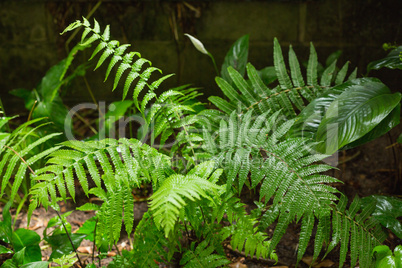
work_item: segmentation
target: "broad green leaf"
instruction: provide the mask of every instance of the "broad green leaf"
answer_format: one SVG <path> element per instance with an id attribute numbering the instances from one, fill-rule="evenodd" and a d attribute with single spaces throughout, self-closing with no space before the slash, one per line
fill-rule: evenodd
<path id="1" fill-rule="evenodd" d="M 376 262 L 375 267 L 378 268 L 384 268 L 395 267 L 395 265 L 392 265 L 393 261 L 392 255 L 392 251 L 390 250 L 388 246 L 384 245 L 379 245 L 381 246 L 377 246 L 373 249 L 373 253 L 372 253 L 375 258 Z"/>
<path id="2" fill-rule="evenodd" d="M 51 260 L 54 258 L 59 258 L 64 255 L 70 254 L 73 250 L 71 243 L 66 234 L 60 234 L 52 236 L 46 238 L 46 241 L 51 245 L 52 249 L 52 253 L 49 259 Z M 73 233 L 75 234 L 70 234 L 70 236 L 73 242 L 75 248 L 78 248 L 82 241 L 86 236 L 85 234 L 77 234 Z"/>
<path id="3" fill-rule="evenodd" d="M 384 135 L 385 134 L 400 123 L 400 114 L 401 106 L 399 103 L 392 111 L 392 112 L 387 115 L 381 122 L 368 133 L 362 137 L 355 141 L 343 147 L 342 150 L 344 150 L 356 147 L 371 141 L 375 139 Z"/>
<path id="4" fill-rule="evenodd" d="M 395 247 L 394 251 L 396 267 L 399 268 L 401 268 L 402 266 L 402 245 L 399 245 Z"/>
<path id="5" fill-rule="evenodd" d="M 346 145 L 364 136 L 376 126 L 399 104 L 401 97 L 400 93 L 391 94 L 390 89 L 376 79 L 372 78 L 363 78 L 346 82 L 342 86 L 346 88 L 343 93 L 329 106 L 327 111 L 317 130 L 316 140 L 320 142 L 317 146 L 317 151 L 331 154 Z"/>
<path id="6" fill-rule="evenodd" d="M 15 251 L 19 251 L 25 248 L 25 252 L 24 263 L 27 263 L 36 261 L 40 261 L 42 260 L 41 249 L 40 250 L 39 244 L 41 240 L 40 236 L 35 232 L 31 230 L 21 228 L 13 232 L 12 239 L 12 244 L 15 250 Z"/>
<path id="7" fill-rule="evenodd" d="M 94 235 L 96 223 L 96 219 L 97 218 L 93 217 L 85 221 L 85 223 L 75 232 L 78 234 L 83 234 L 87 235 L 86 239 L 93 241 L 94 239 Z"/>
<path id="8" fill-rule="evenodd" d="M 244 35 L 235 42 L 231 47 L 227 53 L 221 68 L 221 77 L 229 83 L 233 85 L 232 81 L 227 70 L 229 66 L 233 67 L 236 70 L 244 77 L 246 69 L 246 65 L 248 60 L 249 39 L 249 35 Z"/>
<path id="9" fill-rule="evenodd" d="M 22 265 L 20 268 L 48 268 L 49 266 L 49 262 L 45 261 L 40 261 L 36 262 L 33 262 Z"/>
<path id="10" fill-rule="evenodd" d="M 371 195 L 373 196 L 366 197 L 362 199 L 364 206 L 373 200 L 377 201 L 376 202 L 376 207 L 372 215 L 375 218 L 385 227 L 393 232 L 397 236 L 402 240 L 402 225 L 398 219 L 398 218 L 402 216 L 402 199 L 394 197 L 387 196 Z"/>
<path id="11" fill-rule="evenodd" d="M 395 69 L 401 69 L 402 71 L 402 59 L 401 61 L 402 46 L 400 46 L 390 52 L 385 58 L 375 61 L 369 63 L 367 67 L 367 71 L 374 70 L 372 69 L 376 70 L 386 67 L 384 68 Z"/>
<path id="12" fill-rule="evenodd" d="M 0 245 L 0 254 L 12 253 L 13 251 L 10 249 L 2 245 Z"/>
<path id="13" fill-rule="evenodd" d="M 0 239 L 7 243 L 11 243 L 12 237 L 12 232 L 13 234 L 12 228 L 11 221 L 12 223 L 11 216 L 9 210 L 11 206 L 13 201 L 11 199 L 3 208 L 2 214 L 3 216 L 3 221 L 0 221 Z"/>
<path id="14" fill-rule="evenodd" d="M 263 81 L 265 85 L 268 85 L 274 82 L 278 79 L 276 74 L 275 67 L 273 66 L 269 66 L 257 71 L 259 76 L 260 76 L 261 80 Z"/>

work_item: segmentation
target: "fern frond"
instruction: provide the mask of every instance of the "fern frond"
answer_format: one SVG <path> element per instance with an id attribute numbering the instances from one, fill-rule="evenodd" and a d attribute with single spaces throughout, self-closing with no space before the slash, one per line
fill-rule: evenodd
<path id="1" fill-rule="evenodd" d="M 150 208 L 155 218 L 155 222 L 159 228 L 163 229 L 167 238 L 172 230 L 177 220 L 181 209 L 190 201 L 200 200 L 201 198 L 210 198 L 208 192 L 213 192 L 221 188 L 207 179 L 194 175 L 182 175 L 176 174 L 169 177 L 163 181 L 159 189 L 151 196 Z"/>
<path id="2" fill-rule="evenodd" d="M 196 243 L 194 242 L 191 244 L 190 249 L 185 252 L 180 262 L 181 265 L 186 268 L 200 268 L 209 267 L 213 268 L 220 267 L 231 262 L 224 256 L 215 254 L 212 253 L 216 250 L 212 245 L 208 245 L 207 241 L 204 241 L 196 246 Z"/>
<path id="3" fill-rule="evenodd" d="M 208 132 L 204 130 L 205 149 L 212 155 L 218 166 L 224 166 L 227 191 L 240 192 L 244 184 L 248 184 L 252 188 L 261 185 L 259 195 L 261 200 L 267 202 L 272 198 L 273 205 L 277 210 L 269 219 L 270 224 L 278 218 L 278 224 L 271 241 L 272 249 L 276 246 L 290 222 L 303 217 L 311 218 L 304 221 L 302 245 L 301 250 L 305 250 L 315 217 L 324 220 L 324 215 L 328 215 L 334 202 L 337 198 L 335 194 L 339 192 L 327 183 L 340 182 L 334 178 L 319 174 L 333 168 L 327 165 L 316 163 L 328 156 L 310 153 L 310 146 L 305 139 L 299 138 L 284 139 L 286 134 L 292 126 L 293 120 L 285 121 L 282 125 L 278 119 L 279 111 L 269 117 L 269 111 L 255 118 L 252 117 L 252 111 L 248 111 L 245 115 L 238 115 L 233 111 L 228 119 L 221 119 L 219 130 L 214 141 Z M 327 240 L 327 229 L 323 222 L 320 226 L 322 230 L 322 239 Z M 218 214 L 218 223 L 223 214 Z"/>
<path id="4" fill-rule="evenodd" d="M 158 229 L 153 218 L 152 219 L 152 215 L 148 210 L 143 216 L 135 231 L 134 238 L 133 252 L 135 263 L 136 261 L 136 267 L 160 267 L 156 262 L 165 263 L 170 260 L 171 257 L 175 251 L 175 241 L 169 242 L 165 237 L 163 231 Z M 169 252 L 165 250 L 169 248 Z"/>
<path id="5" fill-rule="evenodd" d="M 106 72 L 105 81 L 108 78 L 112 69 L 117 66 L 117 71 L 113 85 L 113 91 L 117 86 L 122 76 L 125 71 L 129 69 L 129 73 L 124 83 L 123 96 L 123 100 L 126 97 L 134 80 L 138 79 L 136 86 L 134 87 L 133 98 L 136 106 L 142 113 L 144 109 L 140 109 L 138 98 L 141 91 L 147 86 L 149 90 L 145 93 L 152 92 L 158 88 L 162 81 L 163 81 L 172 75 L 165 76 L 150 84 L 147 82 L 153 72 L 157 71 L 161 72 L 158 68 L 150 67 L 143 69 L 143 65 L 146 63 L 152 64 L 149 60 L 142 58 L 140 53 L 136 52 L 132 52 L 124 54 L 126 49 L 128 48 L 128 45 L 121 45 L 117 40 L 110 40 L 110 33 L 109 26 L 107 26 L 101 35 L 100 25 L 95 19 L 93 28 L 87 19 L 83 18 L 82 22 L 78 20 L 67 27 L 62 34 L 80 27 L 85 28 L 81 37 L 81 47 L 87 47 L 94 42 L 97 41 L 98 43 L 89 60 L 94 59 L 98 54 L 102 55 L 100 56 L 96 65 L 95 70 L 99 68 L 109 57 L 110 59 Z M 139 57 L 133 62 L 135 56 Z M 91 32 L 91 36 L 87 38 L 87 37 Z"/>
<path id="6" fill-rule="evenodd" d="M 133 208 L 130 204 L 131 197 L 124 197 L 143 181 L 153 182 L 156 188 L 166 177 L 166 171 L 169 175 L 170 163 L 168 157 L 160 154 L 154 149 L 136 140 L 119 139 L 121 140 L 105 139 L 107 140 L 89 142 L 69 141 L 61 144 L 68 149 L 56 151 L 51 154 L 46 166 L 36 171 L 33 179 L 38 183 L 32 188 L 30 193 L 34 202 L 29 211 L 30 214 L 35 207 L 41 204 L 46 208 L 57 201 L 55 188 L 57 188 L 62 198 L 66 198 L 68 194 L 75 198 L 74 182 L 75 175 L 79 180 L 86 195 L 90 193 L 95 194 L 113 209 L 124 208 L 126 212 L 126 230 L 131 231 L 133 224 L 131 217 Z M 118 211 L 103 209 L 112 213 L 111 222 L 121 222 L 112 217 L 122 217 L 122 210 Z M 96 188 L 88 189 L 88 176 L 95 182 Z M 101 188 L 102 180 L 107 188 L 107 193 Z M 114 233 L 112 238 L 116 238 L 120 234 Z M 110 193 L 114 193 L 114 198 L 108 197 Z M 117 184 L 122 188 L 117 189 Z M 50 200 L 47 199 L 50 193 Z M 88 174 L 84 171 L 88 169 Z"/>
<path id="7" fill-rule="evenodd" d="M 351 266 L 355 266 L 358 260 L 361 267 L 369 267 L 372 261 L 371 257 L 371 253 L 375 246 L 379 245 L 386 239 L 387 235 L 382 229 L 380 224 L 375 219 L 370 217 L 376 206 L 375 202 L 369 204 L 361 211 L 361 205 L 360 198 L 356 196 L 348 210 L 346 210 L 347 198 L 342 194 L 339 204 L 332 210 L 332 225 L 333 231 L 332 240 L 328 248 L 327 253 L 335 247 L 340 241 L 340 256 L 339 267 L 343 267 L 349 247 L 350 247 L 351 261 Z"/>
<path id="8" fill-rule="evenodd" d="M 345 64 L 334 80 L 336 64 L 336 60 L 325 70 L 320 78 L 320 84 L 318 84 L 318 72 L 317 68 L 318 64 L 317 55 L 314 46 L 310 44 L 310 55 L 307 68 L 307 84 L 303 77 L 297 57 L 292 47 L 289 48 L 289 58 L 290 76 L 289 76 L 281 48 L 277 39 L 275 37 L 274 42 L 274 65 L 277 77 L 280 85 L 272 89 L 268 88 L 263 82 L 255 69 L 251 64 L 247 64 L 247 75 L 250 81 L 246 81 L 236 70 L 230 67 L 228 69 L 229 75 L 233 82 L 234 88 L 231 84 L 220 78 L 216 78 L 216 82 L 229 101 L 213 96 L 209 98 L 212 103 L 227 114 L 229 114 L 238 109 L 245 113 L 249 110 L 253 110 L 258 115 L 269 111 L 273 113 L 281 109 L 288 118 L 293 118 L 303 110 L 305 106 L 320 95 L 331 86 L 333 79 L 336 85 L 343 83 L 345 77 L 348 69 L 348 64 Z"/>
<path id="9" fill-rule="evenodd" d="M 43 119 L 36 119 L 23 124 L 7 136 L 7 138 L 3 140 L 3 144 L 0 150 L 0 170 L 1 184 L 0 197 L 2 197 L 12 176 L 15 178 L 11 188 L 11 192 L 9 194 L 9 199 L 13 200 L 17 193 L 24 179 L 29 178 L 26 175 L 28 168 L 32 174 L 34 171 L 30 168 L 37 162 L 60 148 L 58 146 L 52 147 L 34 155 L 33 151 L 37 149 L 49 140 L 62 134 L 58 133 L 53 133 L 39 138 L 31 143 L 26 147 L 24 143 L 30 138 L 36 135 L 35 132 L 46 124 L 42 124 L 34 128 L 30 127 L 34 123 L 42 121 Z"/>

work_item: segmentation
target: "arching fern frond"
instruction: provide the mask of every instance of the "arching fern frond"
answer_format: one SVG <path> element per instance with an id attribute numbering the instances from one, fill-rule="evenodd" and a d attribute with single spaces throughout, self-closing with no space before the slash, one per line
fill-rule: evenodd
<path id="1" fill-rule="evenodd" d="M 320 84 L 318 81 L 318 64 L 317 55 L 313 44 L 310 45 L 310 56 L 307 68 L 307 81 L 303 77 L 299 62 L 291 45 L 289 49 L 289 60 L 290 76 L 278 41 L 275 37 L 274 42 L 274 63 L 276 74 L 278 78 L 279 85 L 272 89 L 268 88 L 263 82 L 255 68 L 251 64 L 247 64 L 247 74 L 249 81 L 246 81 L 234 68 L 228 67 L 228 73 L 235 87 L 233 87 L 223 79 L 219 77 L 216 78 L 216 82 L 229 101 L 223 99 L 215 96 L 208 98 L 212 103 L 227 114 L 231 114 L 232 111 L 238 109 L 244 112 L 251 109 L 256 110 L 256 114 L 261 114 L 271 110 L 271 114 L 281 109 L 288 118 L 293 118 L 310 102 L 321 94 L 332 85 L 334 80 L 335 85 L 343 83 L 347 74 L 349 63 L 346 63 L 335 76 L 336 70 L 336 61 L 326 68 L 320 78 Z M 355 74 L 348 78 L 352 79 Z"/>
<path id="2" fill-rule="evenodd" d="M 356 196 L 348 209 L 346 210 L 347 199 L 343 194 L 338 204 L 332 212 L 332 227 L 333 229 L 332 240 L 328 247 L 327 253 L 333 249 L 336 245 L 340 243 L 340 256 L 339 267 L 343 267 L 349 247 L 351 258 L 351 267 L 354 267 L 359 259 L 360 267 L 369 267 L 372 262 L 371 253 L 375 246 L 382 244 L 387 237 L 387 233 L 382 228 L 379 222 L 375 218 L 370 217 L 376 206 L 376 202 L 372 202 L 362 209 L 360 197 Z"/>
<path id="3" fill-rule="evenodd" d="M 87 19 L 84 17 L 82 21 L 78 20 L 67 27 L 62 33 L 68 32 L 80 27 L 85 27 L 81 39 L 81 46 L 86 47 L 97 41 L 98 43 L 90 58 L 91 61 L 96 55 L 101 54 L 96 65 L 95 69 L 99 68 L 107 59 L 111 57 L 106 73 L 105 80 L 108 78 L 112 69 L 116 66 L 117 70 L 113 85 L 113 90 L 115 90 L 124 73 L 128 70 L 128 74 L 124 82 L 123 97 L 124 100 L 130 90 L 132 83 L 136 80 L 138 80 L 134 88 L 133 95 L 133 99 L 136 106 L 139 111 L 144 112 L 144 107 L 141 107 L 138 98 L 145 87 L 149 87 L 145 95 L 150 95 L 154 90 L 158 88 L 161 83 L 172 75 L 166 75 L 151 83 L 147 83 L 152 73 L 156 71 L 162 72 L 159 69 L 151 66 L 144 68 L 143 67 L 145 63 L 151 65 L 151 61 L 141 58 L 141 54 L 137 52 L 131 52 L 124 54 L 129 45 L 121 45 L 117 40 L 110 40 L 110 32 L 108 25 L 102 34 L 98 23 L 95 19 L 93 28 Z M 90 33 L 92 35 L 87 38 Z M 134 60 L 135 56 L 138 59 Z"/>

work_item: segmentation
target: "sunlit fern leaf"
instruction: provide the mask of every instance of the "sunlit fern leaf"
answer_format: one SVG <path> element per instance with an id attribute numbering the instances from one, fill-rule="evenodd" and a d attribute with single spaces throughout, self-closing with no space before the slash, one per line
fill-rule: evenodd
<path id="1" fill-rule="evenodd" d="M 154 149 L 136 140 L 119 139 L 121 140 L 106 139 L 106 140 L 89 142 L 69 141 L 61 144 L 67 149 L 53 152 L 50 157 L 46 166 L 37 170 L 33 178 L 37 185 L 37 187 L 32 188 L 31 195 L 36 205 L 43 204 L 46 209 L 49 204 L 48 197 L 48 191 L 41 191 L 40 187 L 49 189 L 49 193 L 56 192 L 51 189 L 56 187 L 63 198 L 66 198 L 68 194 L 74 197 L 74 177 L 77 176 L 86 194 L 90 193 L 97 194 L 103 200 L 108 196 L 104 193 L 100 193 L 102 181 L 106 178 L 116 176 L 125 180 L 120 183 L 127 189 L 119 194 L 127 193 L 127 190 L 139 184 L 143 180 L 156 182 L 163 179 L 170 166 L 169 158 L 160 154 Z M 88 189 L 88 176 L 96 183 L 96 188 Z M 50 204 L 56 201 L 56 194 L 51 194 Z M 132 223 L 128 223 L 128 229 L 131 229 Z M 126 204 L 129 210 L 133 210 Z M 88 174 L 84 171 L 88 169 Z M 29 213 L 33 213 L 32 212 L 31 207 Z M 105 173 L 107 176 L 102 177 Z"/>
<path id="2" fill-rule="evenodd" d="M 194 241 L 189 248 L 184 254 L 180 262 L 181 265 L 186 268 L 199 268 L 210 267 L 212 268 L 221 267 L 231 262 L 224 256 L 216 254 L 214 254 L 215 249 L 212 245 L 208 245 L 207 241 L 204 241 L 197 245 Z"/>
<path id="3" fill-rule="evenodd" d="M 225 239 L 231 235 L 231 245 L 234 250 L 244 251 L 244 254 L 247 256 L 259 258 L 269 258 L 277 260 L 277 256 L 270 246 L 270 242 L 266 233 L 258 231 L 258 227 L 256 225 L 257 221 L 249 215 L 245 214 L 236 215 L 236 222 L 231 225 L 224 227 L 221 233 Z"/>
<path id="4" fill-rule="evenodd" d="M 142 70 L 143 65 L 146 63 L 152 64 L 150 61 L 141 57 L 140 53 L 136 52 L 124 53 L 128 46 L 129 45 L 120 45 L 118 41 L 114 40 L 110 40 L 110 33 L 109 26 L 107 26 L 102 35 L 99 23 L 95 19 L 93 29 L 88 21 L 84 17 L 82 21 L 78 20 L 67 27 L 62 34 L 80 27 L 85 28 L 81 37 L 81 47 L 90 47 L 88 46 L 97 40 L 98 44 L 90 59 L 91 60 L 98 54 L 102 52 L 95 69 L 99 68 L 110 56 L 111 59 L 107 69 L 105 80 L 107 79 L 114 66 L 118 66 L 116 76 L 113 85 L 113 91 L 117 86 L 122 76 L 125 71 L 129 69 L 129 73 L 124 83 L 123 95 L 123 99 L 126 97 L 134 80 L 139 79 L 134 89 L 133 99 L 138 109 L 139 109 L 138 102 L 139 93 L 146 87 L 151 91 L 155 90 L 160 84 L 162 81 L 171 76 L 164 77 L 150 84 L 147 82 L 153 72 L 160 69 L 149 67 Z M 139 58 L 133 62 L 135 55 Z M 92 35 L 88 38 L 87 36 L 92 33 Z"/>
<path id="5" fill-rule="evenodd" d="M 220 188 L 208 180 L 195 175 L 186 175 L 174 174 L 164 180 L 157 191 L 151 196 L 150 209 L 155 219 L 155 222 L 159 228 L 163 229 L 166 237 L 168 237 L 170 233 L 173 229 L 178 217 L 181 208 L 183 208 L 188 202 L 203 198 L 210 198 L 209 195 Z"/>

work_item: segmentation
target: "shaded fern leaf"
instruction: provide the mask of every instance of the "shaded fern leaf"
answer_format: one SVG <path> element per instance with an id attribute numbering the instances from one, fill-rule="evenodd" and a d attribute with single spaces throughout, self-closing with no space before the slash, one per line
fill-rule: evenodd
<path id="1" fill-rule="evenodd" d="M 221 188 L 207 179 L 191 174 L 186 176 L 178 174 L 174 174 L 164 180 L 158 190 L 151 196 L 150 209 L 151 210 L 156 223 L 158 227 L 163 229 L 167 238 L 173 229 L 176 222 L 177 222 L 180 211 L 189 201 L 199 200 L 202 198 L 210 199 L 208 192 L 211 193 Z"/>
<path id="2" fill-rule="evenodd" d="M 332 226 L 333 230 L 332 239 L 327 251 L 327 253 L 334 248 L 337 244 L 341 243 L 340 252 L 340 256 L 339 267 L 343 267 L 348 250 L 350 248 L 351 260 L 351 266 L 355 266 L 358 260 L 361 267 L 370 267 L 372 262 L 371 253 L 375 246 L 382 244 L 388 235 L 382 228 L 378 221 L 371 217 L 370 217 L 375 208 L 376 204 L 375 202 L 370 203 L 362 211 L 360 199 L 357 195 L 347 211 L 346 208 L 347 199 L 343 194 L 340 201 L 332 212 Z"/>
<path id="3" fill-rule="evenodd" d="M 169 242 L 165 237 L 163 231 L 158 229 L 152 216 L 148 210 L 143 216 L 135 231 L 134 236 L 133 254 L 136 265 L 135 267 L 160 267 L 156 262 L 164 263 L 168 262 L 175 251 L 175 247 L 174 242 Z M 166 250 L 169 249 L 169 252 Z"/>
<path id="4" fill-rule="evenodd" d="M 292 47 L 289 48 L 289 55 L 290 77 L 288 71 L 278 39 L 274 38 L 274 65 L 279 83 L 277 87 L 270 89 L 263 82 L 255 68 L 251 64 L 247 64 L 247 75 L 250 81 L 246 81 L 234 68 L 229 67 L 228 70 L 229 75 L 233 82 L 233 86 L 221 78 L 216 78 L 216 82 L 224 94 L 229 100 L 224 100 L 218 97 L 213 96 L 209 98 L 212 103 L 227 114 L 231 114 L 234 110 L 238 109 L 244 113 L 252 108 L 257 115 L 270 111 L 270 114 L 282 109 L 285 115 L 289 118 L 294 118 L 309 103 L 316 98 L 331 86 L 333 79 L 336 85 L 343 83 L 345 77 L 348 70 L 348 64 L 345 64 L 334 80 L 336 64 L 335 61 L 325 70 L 321 77 L 319 85 L 318 80 L 318 72 L 317 68 L 318 64 L 317 55 L 314 47 L 311 43 L 310 50 L 310 56 L 307 68 L 307 83 L 303 77 L 297 57 Z"/>
<path id="5" fill-rule="evenodd" d="M 334 178 L 319 174 L 333 168 L 327 165 L 316 163 L 327 157 L 326 155 L 312 154 L 307 140 L 300 138 L 284 138 L 293 124 L 292 119 L 281 124 L 278 118 L 279 112 L 269 116 L 268 112 L 253 118 L 251 110 L 244 114 L 238 115 L 234 112 L 227 118 L 221 120 L 220 127 L 213 143 L 204 147 L 211 155 L 213 160 L 217 161 L 217 166 L 223 166 L 225 172 L 227 192 L 240 192 L 244 184 L 248 184 L 251 189 L 260 185 L 259 195 L 261 200 L 265 199 L 266 204 L 272 197 L 273 207 L 279 208 L 267 220 L 271 223 L 278 219 L 278 223 L 271 242 L 272 250 L 276 246 L 286 230 L 289 223 L 304 216 L 311 217 L 304 236 L 309 239 L 308 232 L 314 222 L 314 217 L 321 219 L 331 211 L 331 207 L 338 198 L 334 194 L 339 192 L 328 184 L 340 181 Z M 204 131 L 204 140 L 211 142 L 210 133 Z M 302 250 L 308 241 L 302 241 Z M 324 234 L 323 238 L 329 235 Z"/>
<path id="6" fill-rule="evenodd" d="M 231 262 L 224 256 L 215 254 L 212 253 L 216 250 L 212 245 L 208 245 L 207 241 L 204 241 L 196 246 L 196 243 L 194 242 L 191 244 L 190 249 L 185 252 L 180 262 L 181 265 L 186 268 L 199 268 L 210 267 L 212 268 L 221 267 Z"/>

